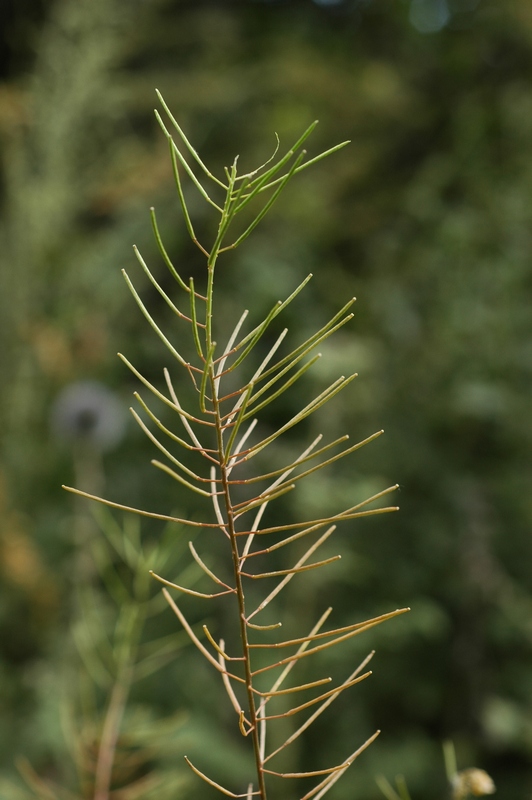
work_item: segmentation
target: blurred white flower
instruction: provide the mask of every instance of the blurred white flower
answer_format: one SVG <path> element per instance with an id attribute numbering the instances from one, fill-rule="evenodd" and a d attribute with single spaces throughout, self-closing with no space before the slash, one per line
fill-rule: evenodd
<path id="1" fill-rule="evenodd" d="M 491 777 L 483 770 L 475 768 L 470 768 L 457 772 L 453 779 L 453 788 L 454 792 L 453 797 L 457 800 L 471 796 L 478 797 L 493 794 L 495 791 L 495 785 Z"/>

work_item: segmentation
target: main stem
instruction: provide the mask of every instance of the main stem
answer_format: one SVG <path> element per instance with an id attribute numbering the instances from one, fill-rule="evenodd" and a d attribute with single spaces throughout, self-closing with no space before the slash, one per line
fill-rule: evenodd
<path id="1" fill-rule="evenodd" d="M 220 469 L 227 523 L 227 528 L 230 538 L 232 553 L 234 574 L 238 605 L 242 651 L 244 659 L 245 676 L 248 701 L 250 722 L 252 727 L 251 733 L 253 744 L 260 795 L 260 800 L 267 800 L 265 780 L 260 751 L 259 728 L 254 696 L 252 686 L 251 656 L 247 633 L 244 592 L 240 570 L 240 559 L 234 522 L 233 506 L 231 501 L 223 439 L 223 429 L 213 368 L 211 366 L 211 381 L 213 404 L 215 415 L 217 439 L 220 461 Z"/>
<path id="2" fill-rule="evenodd" d="M 250 721 L 260 800 L 267 800 L 265 779 L 261 757 L 258 720 L 252 686 L 251 654 L 247 634 L 245 599 L 240 570 L 240 559 L 234 522 L 233 504 L 231 500 L 223 435 L 223 426 L 214 371 L 214 367 L 211 362 L 209 369 L 209 379 L 211 387 L 213 409 L 215 421 L 220 470 L 228 532 L 230 537 L 235 584 L 238 605 L 240 629 Z M 216 239 L 207 260 L 208 275 L 206 297 L 205 340 L 207 353 L 212 351 L 212 323 L 214 276 L 215 267 L 224 235 L 230 221 L 229 208 L 231 200 L 232 183 L 230 183 Z M 236 172 L 233 167 L 233 185 Z"/>

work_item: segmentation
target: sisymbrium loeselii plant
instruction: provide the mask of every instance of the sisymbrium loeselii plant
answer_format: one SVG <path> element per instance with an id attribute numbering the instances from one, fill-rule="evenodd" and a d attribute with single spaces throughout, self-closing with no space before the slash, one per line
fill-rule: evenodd
<path id="1" fill-rule="evenodd" d="M 354 748 L 341 763 L 304 772 L 283 772 L 275 769 L 275 757 L 291 745 L 342 693 L 369 676 L 370 653 L 340 684 L 330 688 L 331 678 L 325 675 L 310 682 L 295 681 L 300 663 L 408 610 L 402 609 L 341 627 L 325 627 L 332 609 L 326 608 L 310 630 L 290 639 L 278 638 L 281 621 L 261 621 L 261 614 L 296 575 L 333 564 L 339 555 L 312 560 L 341 522 L 396 510 L 392 507 L 368 507 L 398 488 L 394 485 L 344 510 L 318 518 L 274 524 L 267 522 L 269 505 L 295 489 L 302 479 L 344 458 L 382 434 L 382 430 L 351 446 L 346 435 L 323 444 L 321 434 L 285 466 L 250 473 L 250 462 L 347 387 L 356 375 L 340 376 L 276 429 L 261 429 L 259 413 L 301 379 L 320 357 L 315 348 L 351 319 L 352 298 L 330 320 L 305 341 L 283 351 L 286 329 L 266 348 L 258 366 L 253 359 L 263 345 L 270 326 L 308 283 L 310 275 L 283 301 L 279 300 L 260 323 L 245 332 L 247 310 L 241 315 L 225 345 L 217 344 L 218 321 L 214 300 L 215 273 L 220 257 L 241 245 L 263 219 L 291 180 L 300 172 L 343 147 L 345 142 L 307 160 L 303 146 L 317 124 L 313 122 L 284 156 L 277 158 L 278 147 L 270 160 L 254 171 L 238 174 L 238 156 L 220 179 L 207 168 L 159 94 L 178 144 L 157 111 L 155 115 L 168 140 L 177 192 L 188 234 L 206 259 L 205 282 L 201 287 L 181 277 L 163 245 L 154 209 L 150 213 L 158 248 L 177 285 L 178 300 L 174 302 L 153 275 L 137 248 L 134 253 L 151 283 L 174 314 L 181 342 L 187 334 L 193 356 L 187 359 L 160 328 L 125 272 L 125 280 L 144 316 L 168 349 L 174 367 L 164 370 L 164 389 L 154 386 L 122 355 L 122 360 L 150 393 L 170 409 L 181 430 L 178 434 L 165 425 L 139 393 L 135 395 L 144 417 L 132 409 L 133 417 L 166 460 L 151 463 L 178 483 L 180 492 L 190 491 L 205 499 L 204 520 L 182 518 L 134 508 L 94 497 L 110 506 L 201 530 L 204 537 L 189 545 L 190 554 L 212 586 L 202 592 L 153 574 L 163 585 L 164 597 L 199 651 L 219 677 L 235 713 L 239 732 L 250 742 L 255 764 L 254 778 L 247 787 L 225 787 L 186 758 L 195 775 L 228 797 L 266 800 L 278 780 L 310 779 L 301 800 L 323 797 L 379 732 Z M 201 639 L 183 612 L 178 599 L 183 594 L 214 603 L 223 596 L 232 601 L 233 629 L 240 634 L 230 649 L 204 625 Z M 185 175 L 219 219 L 211 246 L 198 240 L 183 186 Z M 213 536 L 220 536 L 226 545 L 227 569 L 223 579 L 207 565 L 204 552 Z M 308 712 L 306 719 L 280 744 L 269 750 L 267 732 L 277 721 Z M 174 368 L 190 383 L 197 400 L 197 408 L 186 408 L 175 388 Z M 301 556 L 287 556 L 287 568 L 273 570 L 267 559 L 272 553 L 311 542 Z M 252 588 L 258 584 L 267 586 L 258 600 Z"/>

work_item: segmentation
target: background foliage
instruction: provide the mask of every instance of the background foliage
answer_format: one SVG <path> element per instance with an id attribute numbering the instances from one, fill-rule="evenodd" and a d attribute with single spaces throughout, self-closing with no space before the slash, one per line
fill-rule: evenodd
<path id="1" fill-rule="evenodd" d="M 316 278 L 288 315 L 292 334 L 301 339 L 354 293 L 359 297 L 355 320 L 323 353 L 320 380 L 352 365 L 361 377 L 319 422 L 320 432 L 361 438 L 384 426 L 386 435 L 337 473 L 332 472 L 294 500 L 306 514 L 399 481 L 401 514 L 342 529 L 343 550 L 351 552 L 303 604 L 310 617 L 324 591 L 347 621 L 406 604 L 414 613 L 365 639 L 364 647 L 376 646 L 375 675 L 297 756 L 310 764 L 319 748 L 332 763 L 341 741 L 360 738 L 378 726 L 385 732 L 333 794 L 338 798 L 378 798 L 373 775 L 406 773 L 413 797 L 442 796 L 441 739 L 453 737 L 461 766 L 482 765 L 494 776 L 500 798 L 528 798 L 532 792 L 532 557 L 530 492 L 532 428 L 528 411 L 532 374 L 531 276 L 532 202 L 532 15 L 528 0 L 449 0 L 237 1 L 121 0 L 12 1 L 2 4 L 0 111 L 1 168 L 0 275 L 1 444 L 0 751 L 4 775 L 12 774 L 14 756 L 24 754 L 40 774 L 60 778 L 65 771 L 65 749 L 56 710 L 60 684 L 75 693 L 71 627 L 81 612 L 74 591 L 80 551 L 80 510 L 57 488 L 76 474 L 86 485 L 95 480 L 117 501 L 172 510 L 182 503 L 148 466 L 152 451 L 132 424 L 117 448 L 79 454 L 49 426 L 52 406 L 62 388 L 84 378 L 115 388 L 126 409 L 134 383 L 114 354 L 122 350 L 150 377 L 161 375 L 165 355 L 129 299 L 118 268 L 132 264 L 131 243 L 136 243 L 150 263 L 158 263 L 146 209 L 155 204 L 171 258 L 195 277 L 200 263 L 178 219 L 166 144 L 152 117 L 157 86 L 208 163 L 228 164 L 238 151 L 247 164 L 261 163 L 273 150 L 275 130 L 287 144 L 314 118 L 322 120 L 311 143 L 317 151 L 348 137 L 352 146 L 301 177 L 219 279 L 219 307 L 228 327 L 243 307 L 255 307 L 257 316 L 312 271 Z M 174 752 L 192 754 L 206 741 L 219 770 L 238 774 L 243 767 L 238 742 L 225 744 L 223 705 L 192 653 L 187 651 L 133 690 L 133 706 L 157 720 L 198 705 L 200 723 L 183 722 Z M 142 525 L 148 541 L 161 534 L 158 526 Z M 157 307 L 157 295 L 144 283 L 144 297 Z M 159 635 L 176 630 L 168 613 Z M 193 797 L 198 788 L 181 786 L 182 797 Z M 295 580 L 290 603 L 301 602 Z M 346 660 L 359 645 L 344 649 Z"/>

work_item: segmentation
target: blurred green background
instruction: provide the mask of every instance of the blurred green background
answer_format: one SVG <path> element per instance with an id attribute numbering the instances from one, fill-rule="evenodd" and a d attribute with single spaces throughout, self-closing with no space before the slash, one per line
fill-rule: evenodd
<path id="1" fill-rule="evenodd" d="M 106 386 L 125 410 L 137 385 L 115 354 L 119 349 L 160 386 L 166 354 L 133 303 L 119 271 L 129 267 L 145 300 L 165 318 L 158 299 L 136 270 L 130 245 L 137 244 L 162 281 L 167 281 L 152 239 L 148 208 L 156 205 L 167 248 L 183 273 L 201 279 L 201 261 L 187 239 L 175 196 L 167 147 L 153 116 L 157 86 L 205 160 L 217 172 L 239 152 L 245 166 L 254 167 L 271 155 L 275 130 L 287 147 L 314 118 L 321 122 L 309 145 L 310 155 L 348 138 L 353 144 L 296 180 L 255 235 L 218 274 L 218 310 L 228 330 L 243 308 L 266 309 L 293 289 L 310 270 L 316 276 L 285 317 L 298 342 L 354 295 L 358 297 L 353 322 L 327 344 L 314 380 L 319 385 L 345 371 L 359 371 L 359 379 L 322 416 L 299 433 L 362 438 L 383 427 L 387 434 L 341 467 L 300 488 L 293 502 L 301 515 L 330 510 L 398 481 L 400 514 L 347 524 L 338 532 L 344 559 L 323 577 L 297 580 L 286 604 L 309 625 L 329 596 L 339 625 L 408 604 L 412 613 L 344 646 L 338 675 L 375 647 L 374 677 L 353 691 L 294 752 L 290 766 L 336 763 L 378 727 L 384 733 L 329 795 L 334 800 L 377 800 L 375 774 L 406 775 L 413 798 L 445 797 L 441 741 L 453 738 L 460 766 L 482 766 L 494 777 L 500 800 L 532 797 L 532 419 L 532 6 L 529 0 L 82 0 L 4 0 L 0 7 L 2 42 L 0 69 L 0 407 L 0 769 L 16 783 L 14 759 L 22 754 L 40 776 L 75 786 L 57 708 L 76 708 L 82 666 L 72 642 L 72 627 L 84 619 L 78 583 L 92 583 L 102 608 L 101 629 L 114 624 L 104 585 L 83 562 L 83 538 L 93 523 L 59 484 L 101 488 L 115 500 L 167 512 L 192 508 L 149 465 L 152 447 L 129 421 L 120 442 L 104 438 L 88 453 L 68 442 L 68 420 L 56 404 L 61 391 L 82 379 Z M 222 782 L 246 776 L 247 755 L 216 677 L 187 648 L 134 688 L 130 706 L 149 748 L 138 772 L 175 772 L 168 798 L 208 797 L 181 765 L 183 752 L 206 759 Z M 160 637 L 179 629 L 168 611 L 154 623 Z M 289 411 L 306 401 L 311 380 L 280 409 Z M 148 521 L 141 526 L 149 543 L 161 536 L 161 527 Z M 191 202 L 200 230 L 210 223 L 191 193 Z M 25 796 L 6 781 L 1 800 Z M 278 798 L 294 800 L 296 788 L 280 786 Z M 93 707 L 106 701 L 100 686 Z"/>

